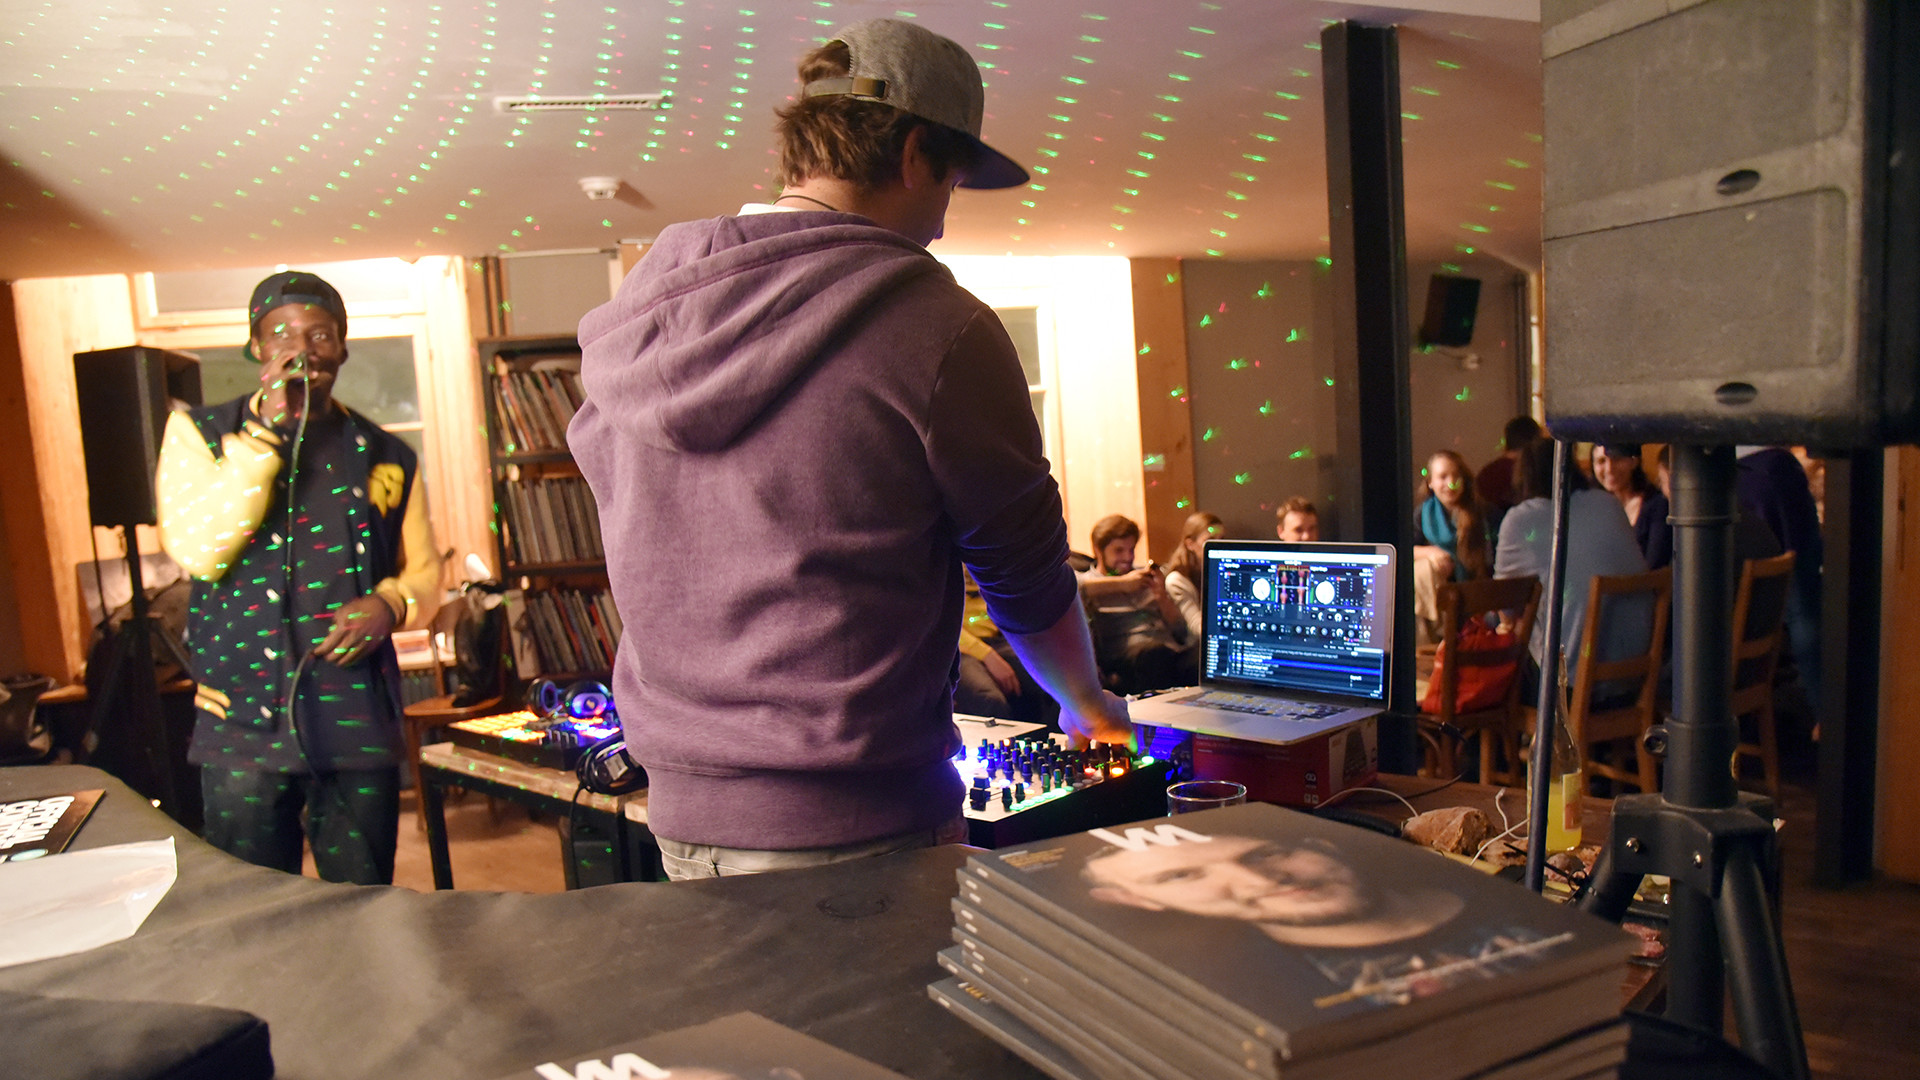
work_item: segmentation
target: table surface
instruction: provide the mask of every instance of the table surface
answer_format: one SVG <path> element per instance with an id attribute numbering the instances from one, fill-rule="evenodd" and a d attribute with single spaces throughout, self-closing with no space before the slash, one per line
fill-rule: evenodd
<path id="1" fill-rule="evenodd" d="M 950 943 L 952 878 L 968 849 L 944 847 L 808 870 L 697 882 L 616 884 L 546 895 L 475 892 L 418 893 L 398 888 L 336 885 L 251 866 L 218 852 L 159 814 L 117 780 L 89 767 L 0 768 L 0 800 L 106 787 L 108 793 L 74 842 L 75 849 L 173 836 L 179 853 L 179 880 L 134 938 L 78 955 L 0 969 L 0 990 L 95 1000 L 193 1003 L 243 1009 L 268 1021 L 280 1079 L 489 1077 L 748 1009 L 917 1080 L 976 1077 L 1034 1080 L 1042 1075 L 938 1008 L 923 989 L 944 976 L 933 954 Z"/>
<path id="2" fill-rule="evenodd" d="M 492 782 L 546 796 L 562 802 L 572 802 L 580 789 L 573 774 L 488 753 L 448 742 L 422 746 L 421 759 L 423 764 L 449 773 Z M 647 821 L 647 793 L 643 790 L 630 795 L 615 797 L 593 794 L 578 796 L 580 805 L 609 813 L 622 813 L 630 821 L 644 825 Z"/>
<path id="3" fill-rule="evenodd" d="M 337 885 L 251 866 L 217 851 L 180 828 L 112 777 L 84 766 L 0 769 L 0 800 L 99 788 L 109 792 L 73 844 L 76 850 L 172 836 L 178 849 L 179 879 L 134 938 L 80 954 L 0 969 L 0 990 L 67 998 L 218 1005 L 247 1011 L 269 1022 L 278 1077 L 484 1077 L 750 1010 L 917 1080 L 975 1077 L 1033 1080 L 1042 1075 L 932 1004 L 923 988 L 943 976 L 933 953 L 950 943 L 953 876 L 970 849 L 943 847 L 813 869 L 685 883 L 628 883 L 546 895 L 475 892 L 418 893 L 398 888 Z M 1462 784 L 1438 793 L 1436 781 L 1389 777 L 1381 783 L 1415 803 L 1493 795 Z M 86 1053 L 86 1039 L 72 1039 L 66 1052 Z"/>

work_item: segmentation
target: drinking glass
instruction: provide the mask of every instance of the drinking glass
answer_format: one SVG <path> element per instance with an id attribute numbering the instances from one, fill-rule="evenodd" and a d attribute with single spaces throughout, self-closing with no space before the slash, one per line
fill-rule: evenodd
<path id="1" fill-rule="evenodd" d="M 1193 780 L 1170 784 L 1167 789 L 1168 813 L 1173 815 L 1246 803 L 1247 789 L 1241 783 L 1219 780 Z"/>

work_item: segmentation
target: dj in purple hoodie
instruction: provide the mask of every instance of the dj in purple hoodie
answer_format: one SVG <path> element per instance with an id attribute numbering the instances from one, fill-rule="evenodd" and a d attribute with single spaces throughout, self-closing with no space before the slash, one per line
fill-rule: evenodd
<path id="1" fill-rule="evenodd" d="M 775 206 L 666 228 L 612 300 L 580 324 L 586 399 L 568 439 L 598 501 L 614 596 L 625 626 L 614 681 L 630 753 L 649 773 L 649 826 L 661 840 L 762 853 L 837 849 L 953 827 L 964 792 L 949 759 L 959 746 L 950 711 L 962 606 L 961 563 L 971 567 L 990 612 L 1042 685 L 1063 702 L 1062 728 L 1111 742 L 1128 738 L 1124 705 L 1099 690 L 1067 556 L 1066 530 L 1017 356 L 998 319 L 928 254 L 955 182 L 1008 187 L 1025 173 L 977 141 L 981 103 L 977 69 L 961 48 L 912 24 L 878 19 L 848 27 L 801 66 L 807 94 L 782 116 L 784 134 L 819 107 L 900 109 L 908 133 L 883 181 L 823 175 L 790 149 L 782 164 L 790 182 Z M 966 171 L 941 169 L 937 138 L 965 153 Z M 838 48 L 839 80 L 819 78 L 817 58 Z"/>

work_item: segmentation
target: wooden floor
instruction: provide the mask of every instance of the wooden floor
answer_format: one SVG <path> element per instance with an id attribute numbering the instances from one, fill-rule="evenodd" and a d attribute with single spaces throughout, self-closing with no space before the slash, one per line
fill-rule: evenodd
<path id="1" fill-rule="evenodd" d="M 1813 887 L 1813 794 L 1807 787 L 1788 784 L 1781 799 L 1785 866 L 1783 934 L 1813 1075 L 1832 1080 L 1891 1080 L 1920 1077 L 1920 886 L 1881 881 L 1837 892 Z M 551 892 L 564 888 L 555 823 L 530 821 L 524 809 L 508 805 L 491 811 L 485 799 L 469 795 L 447 807 L 455 882 L 462 889 Z M 432 888 L 423 832 L 416 827 L 411 794 L 405 795 L 395 884 L 423 891 Z"/>

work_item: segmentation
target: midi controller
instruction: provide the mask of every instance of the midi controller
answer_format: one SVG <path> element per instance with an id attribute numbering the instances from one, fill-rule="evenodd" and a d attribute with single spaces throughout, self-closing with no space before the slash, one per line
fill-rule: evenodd
<path id="1" fill-rule="evenodd" d="M 957 714 L 954 719 L 964 744 L 953 765 L 967 787 L 966 815 L 970 844 L 994 848 L 1164 815 L 1171 763 L 1104 743 L 1085 750 L 1072 750 L 1065 736 L 1035 725 Z"/>

